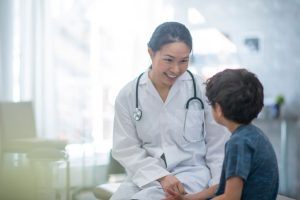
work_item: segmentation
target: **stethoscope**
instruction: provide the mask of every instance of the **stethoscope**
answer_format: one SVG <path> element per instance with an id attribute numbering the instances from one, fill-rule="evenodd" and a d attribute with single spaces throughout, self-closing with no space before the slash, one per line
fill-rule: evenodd
<path id="1" fill-rule="evenodd" d="M 142 78 L 143 73 L 141 73 L 138 77 L 137 79 L 136 86 L 135 106 L 135 111 L 133 112 L 133 116 L 136 121 L 139 121 L 142 117 L 142 110 L 139 108 L 138 103 L 138 88 L 140 80 L 141 76 Z M 185 108 L 187 111 L 189 107 L 191 101 L 198 101 L 200 104 L 202 109 L 204 109 L 204 105 L 203 101 L 199 98 L 197 97 L 196 88 L 195 80 L 193 75 L 188 69 L 187 71 L 192 78 L 193 86 L 193 90 L 194 94 L 193 97 L 189 98 L 186 103 Z"/>

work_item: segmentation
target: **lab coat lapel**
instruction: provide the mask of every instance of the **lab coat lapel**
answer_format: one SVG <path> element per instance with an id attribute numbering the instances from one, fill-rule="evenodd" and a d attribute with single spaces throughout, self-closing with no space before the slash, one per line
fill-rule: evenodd
<path id="1" fill-rule="evenodd" d="M 161 103 L 163 104 L 164 103 L 158 92 L 154 86 L 151 80 L 149 79 L 148 78 L 147 85 L 147 90 L 149 93 L 150 94 L 156 98 L 154 99 L 156 99 Z"/>
<path id="2" fill-rule="evenodd" d="M 177 80 L 172 86 L 168 94 L 167 98 L 165 102 L 165 105 L 167 105 L 174 97 L 178 92 L 180 87 L 179 86 L 180 84 L 178 83 L 182 80 Z"/>
<path id="3" fill-rule="evenodd" d="M 180 88 L 181 82 L 187 79 L 189 79 L 189 74 L 188 76 L 187 72 L 186 72 L 180 76 L 173 85 L 170 90 L 167 98 L 165 102 L 165 106 L 166 105 L 176 96 L 179 91 L 180 93 Z"/>
<path id="4" fill-rule="evenodd" d="M 159 100 L 162 104 L 167 105 L 169 101 L 171 101 L 172 98 L 178 93 L 180 86 L 179 82 L 181 81 L 179 80 L 178 80 L 174 83 L 169 92 L 167 98 L 165 102 L 163 102 L 163 101 L 155 87 L 150 79 L 149 79 L 147 84 L 147 88 L 148 90 L 151 95 L 155 96 L 155 98 Z"/>
<path id="5" fill-rule="evenodd" d="M 176 82 L 173 85 L 170 90 L 167 98 L 165 102 L 164 103 L 160 96 L 158 92 L 154 86 L 152 82 L 149 78 L 148 76 L 148 72 L 147 71 L 144 75 L 144 76 L 141 81 L 141 84 L 146 83 L 147 92 L 150 92 L 148 93 L 156 98 L 154 99 L 156 99 L 163 104 L 167 105 L 176 95 L 179 92 L 180 88 L 181 82 L 187 79 L 190 79 L 190 77 L 188 73 L 186 72 L 180 76 Z"/>

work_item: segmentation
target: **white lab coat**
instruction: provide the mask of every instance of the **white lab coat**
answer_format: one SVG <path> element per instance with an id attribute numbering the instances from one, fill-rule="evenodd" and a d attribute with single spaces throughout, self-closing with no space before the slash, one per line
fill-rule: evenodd
<path id="1" fill-rule="evenodd" d="M 128 176 L 127 180 L 114 195 L 113 199 L 144 199 L 155 200 L 163 198 L 165 195 L 160 185 L 156 180 L 164 176 L 171 174 L 176 176 L 183 184 L 188 193 L 198 192 L 203 189 L 219 182 L 223 159 L 224 151 L 224 145 L 229 137 L 229 132 L 223 127 L 217 124 L 213 119 L 211 113 L 211 109 L 207 103 L 205 95 L 203 82 L 200 77 L 195 75 L 197 92 L 197 96 L 202 100 L 205 105 L 204 110 L 199 107 L 200 104 L 196 102 L 191 102 L 188 113 L 186 114 L 185 104 L 189 98 L 193 97 L 193 86 L 191 76 L 186 72 L 179 77 L 170 89 L 167 99 L 164 103 L 148 76 L 148 71 L 141 76 L 138 91 L 139 106 L 142 110 L 142 117 L 140 121 L 136 121 L 133 117 L 133 113 L 135 109 L 136 87 L 136 79 L 129 83 L 121 90 L 116 99 L 113 138 L 113 157 L 121 163 L 126 169 Z M 165 162 L 160 156 L 165 155 Z M 186 121 L 184 126 L 185 116 L 187 116 Z M 202 127 L 204 127 L 204 131 L 202 135 Z"/>

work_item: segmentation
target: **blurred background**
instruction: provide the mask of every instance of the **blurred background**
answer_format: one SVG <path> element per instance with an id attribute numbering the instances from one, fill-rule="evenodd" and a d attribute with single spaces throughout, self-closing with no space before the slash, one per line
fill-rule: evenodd
<path id="1" fill-rule="evenodd" d="M 269 137 L 277 153 L 280 172 L 280 193 L 300 200 L 300 161 L 299 152 L 300 124 L 299 120 L 300 100 L 299 78 L 300 72 L 300 0 L 214 0 L 63 0 L 0 0 L 0 102 L 31 102 L 37 139 L 42 138 L 48 141 L 67 141 L 61 157 L 51 150 L 47 149 L 46 156 L 56 154 L 55 162 L 47 162 L 47 168 L 38 168 L 38 164 L 31 165 L 33 160 L 41 164 L 41 157 L 35 153 L 13 151 L 6 154 L 5 145 L 6 123 L 18 127 L 15 116 L 7 119 L 0 112 L 1 154 L 1 178 L 3 193 L 7 199 L 31 199 L 32 191 L 36 192 L 36 187 L 27 183 L 33 180 L 49 192 L 41 199 L 61 199 L 65 198 L 80 199 L 93 199 L 93 195 L 83 194 L 91 188 L 107 181 L 109 154 L 112 143 L 112 127 L 114 112 L 114 100 L 119 90 L 128 82 L 149 66 L 150 60 L 147 51 L 147 43 L 155 27 L 165 21 L 178 21 L 184 23 L 192 33 L 194 46 L 190 68 L 194 73 L 198 73 L 206 79 L 215 73 L 226 68 L 246 68 L 257 74 L 265 88 L 265 106 L 255 123 L 261 127 Z M 34 178 L 32 173 L 42 169 L 48 173 L 49 179 L 41 172 Z M 40 180 L 50 180 L 46 183 L 53 182 L 51 186 L 41 185 Z M 68 188 L 61 194 L 55 190 L 66 186 Z M 64 164 L 57 163 L 58 158 L 63 158 Z M 28 118 L 26 114 L 18 114 L 23 118 Z M 45 149 L 36 151 L 43 155 Z M 0 111 L 7 108 L 3 105 Z"/>

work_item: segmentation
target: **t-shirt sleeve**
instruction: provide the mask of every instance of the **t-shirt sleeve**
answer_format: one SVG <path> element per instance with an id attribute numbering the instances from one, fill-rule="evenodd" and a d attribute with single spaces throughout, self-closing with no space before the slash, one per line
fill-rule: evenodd
<path id="1" fill-rule="evenodd" d="M 236 140 L 231 142 L 226 145 L 225 163 L 225 168 L 226 180 L 231 177 L 236 176 L 241 177 L 244 181 L 247 180 L 250 171 L 252 158 L 253 150 L 253 149 L 250 144 L 248 144 L 246 140 Z"/>

